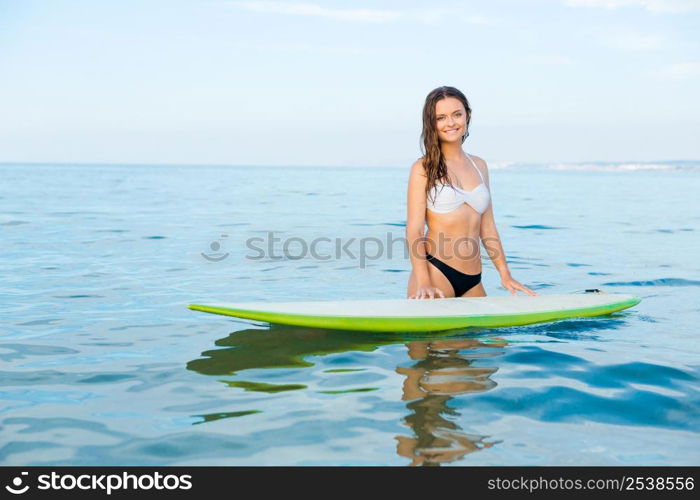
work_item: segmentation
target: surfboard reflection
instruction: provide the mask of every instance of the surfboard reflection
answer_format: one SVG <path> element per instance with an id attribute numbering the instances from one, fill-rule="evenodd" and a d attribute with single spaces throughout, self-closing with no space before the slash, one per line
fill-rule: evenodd
<path id="1" fill-rule="evenodd" d="M 412 465 L 436 465 L 457 460 L 469 453 L 493 446 L 495 442 L 489 441 L 488 437 L 466 432 L 456 423 L 459 413 L 449 406 L 449 401 L 458 395 L 487 391 L 497 386 L 491 377 L 499 369 L 493 365 L 475 363 L 478 359 L 503 355 L 505 341 L 492 337 L 484 341 L 473 338 L 434 338 L 412 334 L 379 334 L 371 332 L 353 332 L 275 325 L 270 325 L 269 329 L 252 328 L 236 331 L 215 342 L 217 349 L 204 351 L 201 358 L 187 362 L 187 369 L 207 376 L 216 376 L 218 381 L 232 387 L 249 391 L 272 394 L 289 391 L 310 390 L 305 381 L 307 372 L 292 383 L 272 383 L 249 379 L 244 372 L 263 369 L 306 369 L 322 363 L 326 356 L 355 352 L 373 352 L 385 346 L 404 344 L 407 348 L 408 360 L 399 364 L 394 370 L 403 376 L 402 400 L 406 402 L 407 415 L 401 420 L 413 433 L 409 436 L 396 436 L 398 455 L 410 459 Z M 197 424 L 260 413 L 261 408 L 230 408 L 235 411 L 195 415 L 201 419 Z M 315 391 L 331 395 L 374 391 L 378 389 L 361 385 L 334 391 Z M 347 367 L 336 369 L 332 365 L 323 372 L 332 377 L 340 372 L 364 372 Z"/>
<path id="2" fill-rule="evenodd" d="M 249 369 L 296 368 L 303 368 L 315 366 L 305 358 L 313 356 L 320 356 L 353 351 L 373 351 L 382 346 L 401 343 L 405 338 L 373 333 L 339 331 L 277 325 L 270 325 L 270 329 L 246 329 L 233 332 L 227 337 L 216 341 L 215 345 L 226 349 L 209 350 L 202 353 L 205 358 L 187 362 L 187 368 L 204 375 L 232 375 Z"/>

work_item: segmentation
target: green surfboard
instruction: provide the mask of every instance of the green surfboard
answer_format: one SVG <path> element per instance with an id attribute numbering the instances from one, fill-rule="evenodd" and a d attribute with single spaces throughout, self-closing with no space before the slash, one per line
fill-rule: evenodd
<path id="1" fill-rule="evenodd" d="M 573 318 L 605 315 L 632 307 L 642 301 L 638 296 L 623 294 L 589 293 L 559 295 L 423 299 L 346 300 L 338 301 L 218 303 L 188 305 L 192 310 L 272 323 L 316 328 L 384 332 L 405 332 L 436 331 L 470 327 L 481 327 L 492 328 L 514 326 Z"/>

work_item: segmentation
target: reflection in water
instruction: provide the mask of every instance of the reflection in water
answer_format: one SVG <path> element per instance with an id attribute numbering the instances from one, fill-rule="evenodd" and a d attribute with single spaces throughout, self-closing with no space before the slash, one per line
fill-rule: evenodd
<path id="1" fill-rule="evenodd" d="M 204 420 L 192 424 L 195 425 L 213 421 L 228 418 L 232 418 L 250 415 L 252 414 L 261 413 L 259 410 L 249 410 L 247 411 L 231 412 L 215 413 L 199 415 L 196 415 Z"/>
<path id="2" fill-rule="evenodd" d="M 492 389 L 497 384 L 489 377 L 497 371 L 497 367 L 476 367 L 471 364 L 479 358 L 501 355 L 506 341 L 492 341 L 487 344 L 474 339 L 446 339 L 437 341 L 414 341 L 407 344 L 409 357 L 416 362 L 407 367 L 398 367 L 397 372 L 405 376 L 402 399 L 408 401 L 407 408 L 412 412 L 405 420 L 406 425 L 413 430 L 415 437 L 397 436 L 397 453 L 401 456 L 411 459 L 411 465 L 436 465 L 457 460 L 469 453 L 493 446 L 494 442 L 484 441 L 488 437 L 464 433 L 457 424 L 448 417 L 459 417 L 458 413 L 447 405 L 453 396 L 471 392 L 480 392 Z"/>
<path id="3" fill-rule="evenodd" d="M 406 344 L 411 363 L 397 367 L 395 371 L 405 377 L 402 397 L 409 412 L 403 422 L 413 430 L 413 436 L 396 436 L 398 455 L 411 459 L 411 465 L 436 465 L 457 460 L 469 453 L 492 446 L 496 443 L 486 441 L 488 436 L 474 435 L 465 432 L 454 422 L 459 414 L 447 404 L 456 395 L 490 390 L 497 385 L 490 377 L 498 368 L 491 366 L 473 366 L 474 360 L 502 355 L 505 341 L 492 337 L 487 341 L 433 335 L 371 333 L 271 325 L 269 329 L 252 328 L 231 333 L 228 337 L 215 341 L 220 348 L 203 352 L 204 358 L 189 361 L 187 369 L 209 376 L 233 376 L 245 371 L 259 369 L 308 368 L 314 366 L 308 357 L 355 352 L 371 352 L 383 346 Z M 254 392 L 272 394 L 286 391 L 309 390 L 306 384 L 271 384 L 258 381 L 218 379 L 228 386 Z M 229 418 L 244 417 L 261 411 L 248 410 L 196 415 L 201 419 L 198 424 Z M 373 386 L 349 389 L 320 391 L 325 394 L 341 396 L 350 393 L 375 391 Z M 359 371 L 352 368 L 326 370 L 324 373 Z"/>
<path id="4" fill-rule="evenodd" d="M 297 327 L 271 324 L 269 329 L 252 328 L 233 332 L 227 337 L 216 341 L 216 345 L 223 348 L 202 352 L 203 358 L 187 362 L 187 369 L 209 376 L 232 376 L 247 370 L 262 369 L 304 368 L 314 367 L 313 363 L 304 359 L 313 356 L 321 356 L 349 352 L 371 352 L 382 346 L 406 342 L 406 337 L 364 332 L 355 332 Z M 307 389 L 306 384 L 273 384 L 256 381 L 236 380 L 220 380 L 228 386 L 254 392 L 273 394 L 282 392 Z M 244 416 L 260 412 L 256 410 L 240 411 L 194 415 L 200 419 L 197 424 L 228 418 Z M 357 388 L 337 391 L 320 391 L 325 394 L 341 394 L 372 391 L 376 388 Z M 356 371 L 351 369 L 336 369 L 327 372 Z"/>
<path id="5" fill-rule="evenodd" d="M 355 351 L 366 352 L 374 351 L 381 346 L 406 342 L 406 337 L 363 332 L 351 332 L 339 330 L 328 330 L 277 325 L 271 325 L 269 329 L 247 329 L 234 332 L 227 337 L 216 341 L 216 345 L 225 348 L 202 352 L 204 359 L 193 360 L 187 364 L 187 368 L 204 375 L 232 375 L 245 370 L 273 368 L 307 368 L 315 365 L 304 358 Z M 252 384 L 250 390 L 255 390 Z"/>

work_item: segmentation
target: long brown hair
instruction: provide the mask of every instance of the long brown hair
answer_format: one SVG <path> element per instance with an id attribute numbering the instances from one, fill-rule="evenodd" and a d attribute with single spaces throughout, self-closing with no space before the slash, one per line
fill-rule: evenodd
<path id="1" fill-rule="evenodd" d="M 461 91 L 453 87 L 447 86 L 442 86 L 433 90 L 427 95 L 422 112 L 423 128 L 421 135 L 423 157 L 423 165 L 427 175 L 426 196 L 439 180 L 451 186 L 451 182 L 448 177 L 446 161 L 440 147 L 436 121 L 436 106 L 437 102 L 448 97 L 454 97 L 461 101 L 466 111 L 466 131 L 462 138 L 462 144 L 466 140 L 471 116 L 471 109 L 467 99 Z"/>

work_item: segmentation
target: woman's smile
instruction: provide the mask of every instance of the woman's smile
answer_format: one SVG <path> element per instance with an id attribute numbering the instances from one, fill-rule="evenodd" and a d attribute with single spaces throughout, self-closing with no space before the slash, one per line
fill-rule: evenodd
<path id="1" fill-rule="evenodd" d="M 442 130 L 443 136 L 445 139 L 454 137 L 458 137 L 462 135 L 462 127 L 457 127 L 455 128 L 446 128 Z"/>

